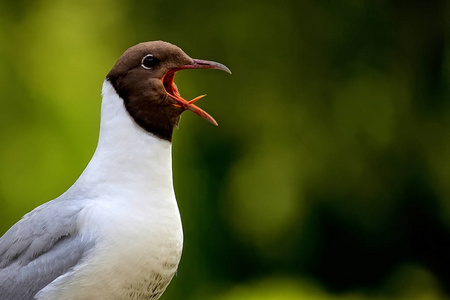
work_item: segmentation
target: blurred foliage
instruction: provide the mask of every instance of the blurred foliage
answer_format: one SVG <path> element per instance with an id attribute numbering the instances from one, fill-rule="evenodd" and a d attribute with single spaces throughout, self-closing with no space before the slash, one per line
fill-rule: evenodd
<path id="1" fill-rule="evenodd" d="M 179 271 L 163 298 L 168 299 L 445 299 L 450 291 L 450 133 L 450 2 L 443 0 L 417 1 L 396 0 L 366 1 L 349 0 L 249 1 L 133 1 L 116 0 L 48 1 L 2 0 L 0 6 L 0 230 L 4 232 L 24 214 L 40 204 L 59 195 L 73 183 L 86 165 L 95 149 L 98 132 L 101 85 L 104 77 L 124 50 L 137 42 L 161 39 L 178 45 L 194 58 L 215 60 L 226 64 L 233 72 L 233 76 L 211 71 L 185 71 L 177 75 L 177 84 L 187 100 L 205 92 L 210 95 L 199 104 L 221 124 L 217 129 L 187 111 L 174 138 L 174 180 L 185 231 L 185 248 Z"/>

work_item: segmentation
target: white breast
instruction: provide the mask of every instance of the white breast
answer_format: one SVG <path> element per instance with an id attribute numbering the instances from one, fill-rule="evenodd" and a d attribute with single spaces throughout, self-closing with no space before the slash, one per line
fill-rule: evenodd
<path id="1" fill-rule="evenodd" d="M 89 227 L 94 226 L 102 230 L 101 239 L 84 262 L 75 268 L 74 272 L 57 280 L 54 297 L 44 298 L 61 300 L 80 299 L 158 299 L 169 283 L 176 271 L 181 255 L 183 239 L 179 215 L 166 210 L 144 210 L 138 211 L 104 201 L 100 201 L 95 205 L 84 210 L 82 218 L 90 219 Z M 88 236 L 93 234 L 90 229 L 84 233 Z M 108 224 L 103 223 L 106 219 L 110 220 Z"/>

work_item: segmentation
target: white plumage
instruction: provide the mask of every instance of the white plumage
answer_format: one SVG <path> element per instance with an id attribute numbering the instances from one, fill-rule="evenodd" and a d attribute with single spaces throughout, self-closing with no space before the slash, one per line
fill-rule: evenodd
<path id="1" fill-rule="evenodd" d="M 85 259 L 88 263 L 79 263 L 73 271 L 62 276 L 38 293 L 37 299 L 54 300 L 87 299 L 116 299 L 114 295 L 122 295 L 130 299 L 158 299 L 175 273 L 181 256 L 183 238 L 181 222 L 172 183 L 171 143 L 155 137 L 136 125 L 124 108 L 123 101 L 116 93 L 109 82 L 105 81 L 103 87 L 103 95 L 99 141 L 94 156 L 78 180 L 62 197 L 70 198 L 74 195 L 86 204 L 80 212 L 77 221 L 82 238 L 99 240 L 97 245 Z"/>

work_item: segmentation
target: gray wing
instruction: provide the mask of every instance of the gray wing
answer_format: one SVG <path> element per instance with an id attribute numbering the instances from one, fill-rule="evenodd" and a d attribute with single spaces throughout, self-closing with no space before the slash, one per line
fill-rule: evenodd
<path id="1" fill-rule="evenodd" d="M 69 270 L 79 261 L 93 245 L 87 241 L 83 241 L 78 232 L 77 221 L 77 215 L 83 207 L 82 202 L 77 200 L 71 201 L 67 200 L 63 201 L 56 199 L 40 206 L 26 215 L 0 238 L 0 294 L 2 300 L 26 300 L 33 299 L 36 293 L 55 279 Z"/>

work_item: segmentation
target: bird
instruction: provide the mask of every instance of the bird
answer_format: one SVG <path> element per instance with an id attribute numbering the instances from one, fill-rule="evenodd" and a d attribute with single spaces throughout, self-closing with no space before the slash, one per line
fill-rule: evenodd
<path id="1" fill-rule="evenodd" d="M 163 41 L 151 41 L 137 44 L 127 49 L 109 72 L 103 82 L 98 144 L 91 160 L 74 184 L 60 196 L 39 206 L 24 216 L 0 238 L 0 300 L 98 300 L 159 299 L 177 271 L 183 247 L 183 237 L 182 224 L 173 186 L 172 171 L 172 138 L 174 129 L 178 127 L 182 113 L 188 109 L 216 126 L 216 121 L 195 103 L 201 96 L 188 101 L 181 96 L 174 81 L 175 72 L 187 69 L 217 69 L 232 74 L 225 65 L 211 61 L 193 59 L 177 46 Z"/>

